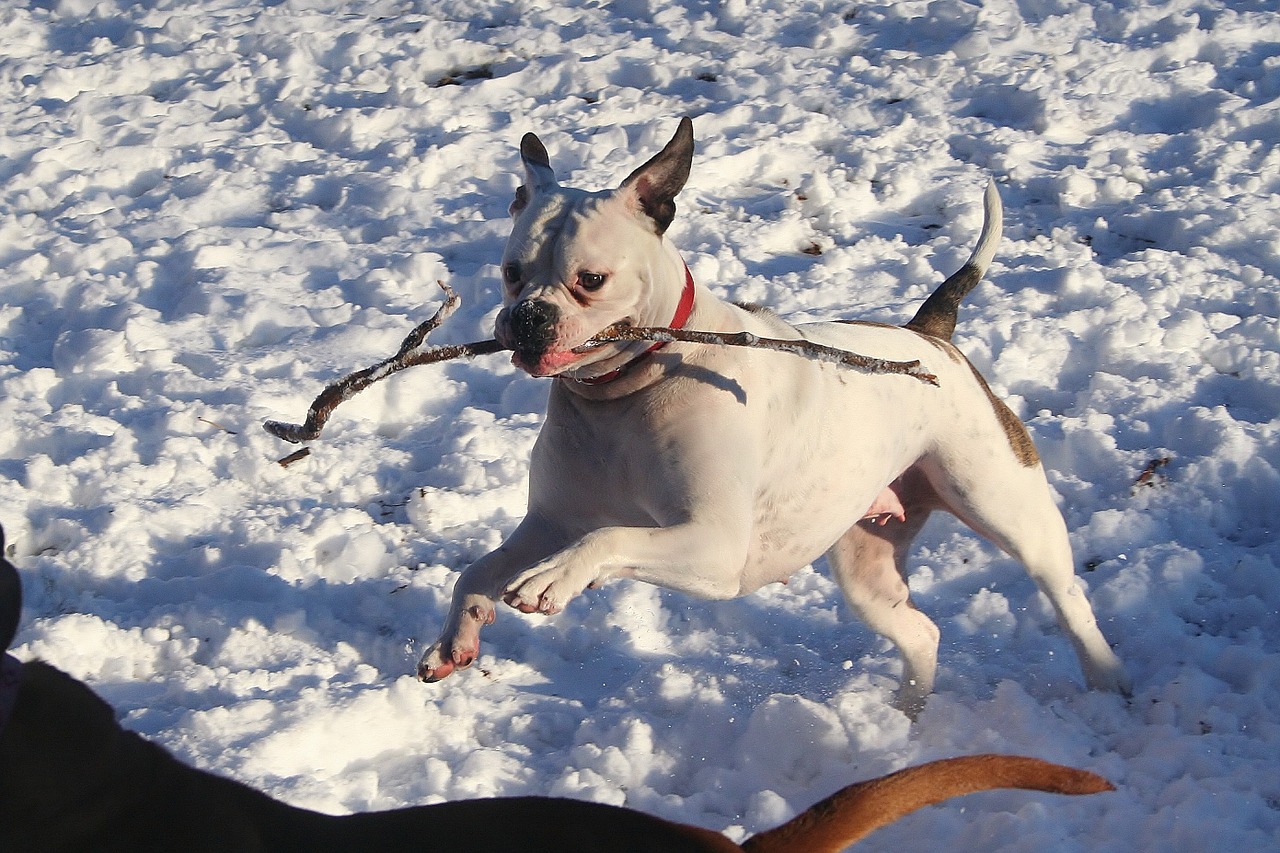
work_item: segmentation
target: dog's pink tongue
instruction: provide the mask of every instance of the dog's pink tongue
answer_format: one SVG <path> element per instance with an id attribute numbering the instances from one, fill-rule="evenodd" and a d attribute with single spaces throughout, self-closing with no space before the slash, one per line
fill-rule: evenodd
<path id="1" fill-rule="evenodd" d="M 512 355 L 512 364 L 534 376 L 548 376 L 559 372 L 572 364 L 581 358 L 580 354 L 575 353 L 570 350 L 545 353 L 535 358 L 529 358 L 517 351 Z"/>

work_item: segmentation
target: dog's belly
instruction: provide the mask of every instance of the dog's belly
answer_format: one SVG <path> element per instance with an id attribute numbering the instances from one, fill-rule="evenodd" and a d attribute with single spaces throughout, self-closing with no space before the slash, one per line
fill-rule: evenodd
<path id="1" fill-rule="evenodd" d="M 844 533 L 867 514 L 887 484 L 913 461 L 908 453 L 900 460 L 897 453 L 858 454 L 845 447 L 810 454 L 804 459 L 793 458 L 787 469 L 790 476 L 762 482 L 760 495 L 756 502 L 754 523 L 742 579 L 742 593 L 748 593 L 766 584 L 783 581 L 819 557 Z"/>

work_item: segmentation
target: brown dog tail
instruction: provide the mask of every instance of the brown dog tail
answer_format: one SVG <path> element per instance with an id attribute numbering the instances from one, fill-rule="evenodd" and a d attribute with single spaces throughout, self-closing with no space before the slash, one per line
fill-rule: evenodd
<path id="1" fill-rule="evenodd" d="M 749 838 L 741 847 L 749 853 L 837 853 L 876 830 L 921 807 L 961 795 L 998 788 L 1017 788 L 1076 795 L 1114 790 L 1114 786 L 1096 774 L 1027 757 L 987 754 L 935 761 L 846 787 L 780 826 Z"/>
<path id="2" fill-rule="evenodd" d="M 932 293 L 913 317 L 904 327 L 918 332 L 949 341 L 954 333 L 961 301 L 982 279 L 994 256 L 1002 235 L 1003 209 L 999 194 L 993 180 L 988 182 L 984 197 L 984 223 L 976 246 L 967 262 Z"/>

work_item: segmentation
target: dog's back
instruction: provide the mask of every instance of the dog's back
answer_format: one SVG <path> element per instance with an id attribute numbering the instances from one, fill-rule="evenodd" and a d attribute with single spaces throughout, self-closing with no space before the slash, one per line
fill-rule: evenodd
<path id="1" fill-rule="evenodd" d="M 595 803 L 539 797 L 472 800 L 343 816 L 326 815 L 290 806 L 240 783 L 184 765 L 160 747 L 120 727 L 110 706 L 79 680 L 39 661 L 23 664 L 22 693 L 13 717 L 0 735 L 0 851 L 28 853 L 142 853 L 146 851 L 194 853 L 321 853 L 325 850 L 346 853 L 450 853 L 463 847 L 494 853 L 523 853 L 530 850 L 591 851 L 604 849 L 621 853 L 723 853 L 741 849 L 717 832 L 670 822 L 637 811 Z"/>

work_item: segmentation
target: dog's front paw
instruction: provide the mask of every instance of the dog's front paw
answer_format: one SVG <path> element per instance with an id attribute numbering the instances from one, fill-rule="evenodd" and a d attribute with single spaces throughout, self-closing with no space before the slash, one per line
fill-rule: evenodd
<path id="1" fill-rule="evenodd" d="M 565 602 L 560 601 L 547 592 L 538 593 L 535 588 L 523 585 L 518 589 L 510 590 L 504 594 L 503 599 L 508 605 L 526 614 L 539 613 L 546 615 L 555 615 L 564 609 Z"/>
<path id="2" fill-rule="evenodd" d="M 417 674 L 418 679 L 426 683 L 433 683 L 441 680 L 451 674 L 459 666 L 452 660 L 452 653 L 446 654 L 441 643 L 437 643 L 425 654 L 418 665 Z"/>
<path id="3" fill-rule="evenodd" d="M 443 679 L 455 671 L 470 667 L 479 656 L 479 631 L 482 626 L 493 623 L 496 613 L 490 603 L 486 606 L 474 605 L 466 609 L 459 617 L 453 630 L 448 630 L 423 656 L 418 666 L 417 676 L 422 682 L 432 683 Z"/>
<path id="4" fill-rule="evenodd" d="M 568 570 L 560 567 L 543 565 L 534 568 L 518 576 L 506 588 L 502 599 L 509 605 L 525 613 L 539 613 L 551 615 L 561 612 L 570 600 L 587 586 L 592 579 L 577 582 Z"/>

